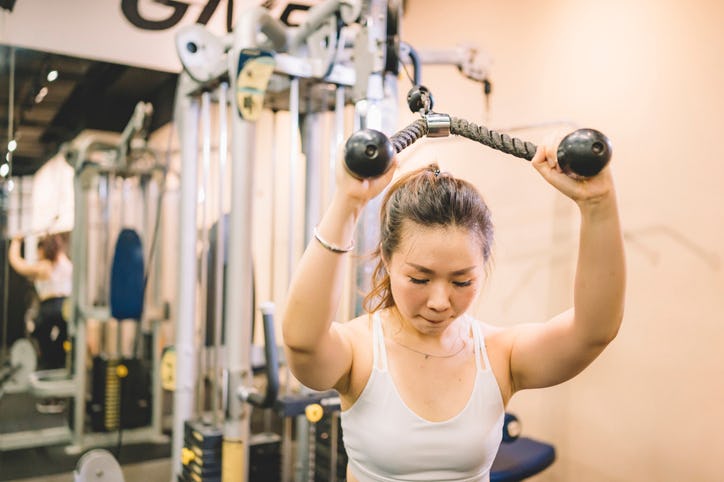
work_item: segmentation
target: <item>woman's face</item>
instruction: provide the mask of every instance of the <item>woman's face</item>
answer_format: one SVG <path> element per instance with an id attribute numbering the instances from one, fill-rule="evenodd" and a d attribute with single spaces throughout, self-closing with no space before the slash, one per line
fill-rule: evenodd
<path id="1" fill-rule="evenodd" d="M 442 333 L 456 318 L 465 313 L 477 296 L 484 279 L 484 259 L 480 238 L 466 228 L 454 227 L 425 227 L 406 220 L 403 224 L 400 244 L 386 264 L 390 276 L 391 290 L 397 308 L 403 317 L 407 321 L 422 334 L 433 335 Z"/>

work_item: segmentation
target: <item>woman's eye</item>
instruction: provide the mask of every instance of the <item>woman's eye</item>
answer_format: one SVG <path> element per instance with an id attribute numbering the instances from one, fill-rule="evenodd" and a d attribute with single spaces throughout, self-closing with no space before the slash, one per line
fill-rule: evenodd
<path id="1" fill-rule="evenodd" d="M 418 284 L 422 285 L 427 283 L 429 281 L 426 279 L 421 279 L 410 277 L 409 280 L 414 284 Z"/>
<path id="2" fill-rule="evenodd" d="M 469 281 L 454 281 L 453 284 L 458 287 L 466 287 L 471 285 L 472 284 L 472 280 L 467 280 Z"/>

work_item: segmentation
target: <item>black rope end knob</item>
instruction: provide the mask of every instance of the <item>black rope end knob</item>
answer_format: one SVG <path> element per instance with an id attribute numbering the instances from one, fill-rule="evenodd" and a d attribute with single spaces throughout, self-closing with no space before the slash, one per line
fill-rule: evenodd
<path id="1" fill-rule="evenodd" d="M 349 173 L 358 179 L 375 178 L 385 173 L 389 168 L 395 153 L 395 149 L 386 135 L 379 131 L 371 129 L 364 129 L 352 134 L 345 144 L 344 157 L 345 166 Z"/>
<path id="2" fill-rule="evenodd" d="M 563 172 L 568 174 L 572 173 L 584 177 L 591 177 L 596 175 L 607 165 L 611 158 L 612 148 L 610 141 L 605 135 L 594 129 L 579 129 L 567 135 L 560 143 L 557 150 L 558 163 Z"/>

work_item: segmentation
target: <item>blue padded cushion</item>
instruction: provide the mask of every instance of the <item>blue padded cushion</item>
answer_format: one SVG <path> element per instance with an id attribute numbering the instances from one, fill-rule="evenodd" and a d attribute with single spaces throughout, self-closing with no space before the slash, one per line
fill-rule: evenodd
<path id="1" fill-rule="evenodd" d="M 111 316 L 119 320 L 124 319 L 131 319 L 140 320 L 143 311 L 144 291 L 144 267 L 143 252 L 141 240 L 137 232 L 131 229 L 123 229 L 118 236 L 115 248 L 111 271 L 110 286 L 110 304 Z"/>
<path id="2" fill-rule="evenodd" d="M 490 480 L 492 482 L 516 482 L 532 476 L 542 471 L 551 465 L 555 459 L 555 450 L 552 445 L 524 437 L 520 437 L 509 443 L 502 443 L 492 466 Z"/>

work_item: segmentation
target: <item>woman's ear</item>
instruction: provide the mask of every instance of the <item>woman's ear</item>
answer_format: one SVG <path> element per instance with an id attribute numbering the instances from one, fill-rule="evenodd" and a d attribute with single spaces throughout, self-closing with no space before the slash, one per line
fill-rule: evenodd
<path id="1" fill-rule="evenodd" d="M 383 253 L 380 254 L 380 259 L 385 270 L 389 275 L 389 262 L 387 258 Z"/>

